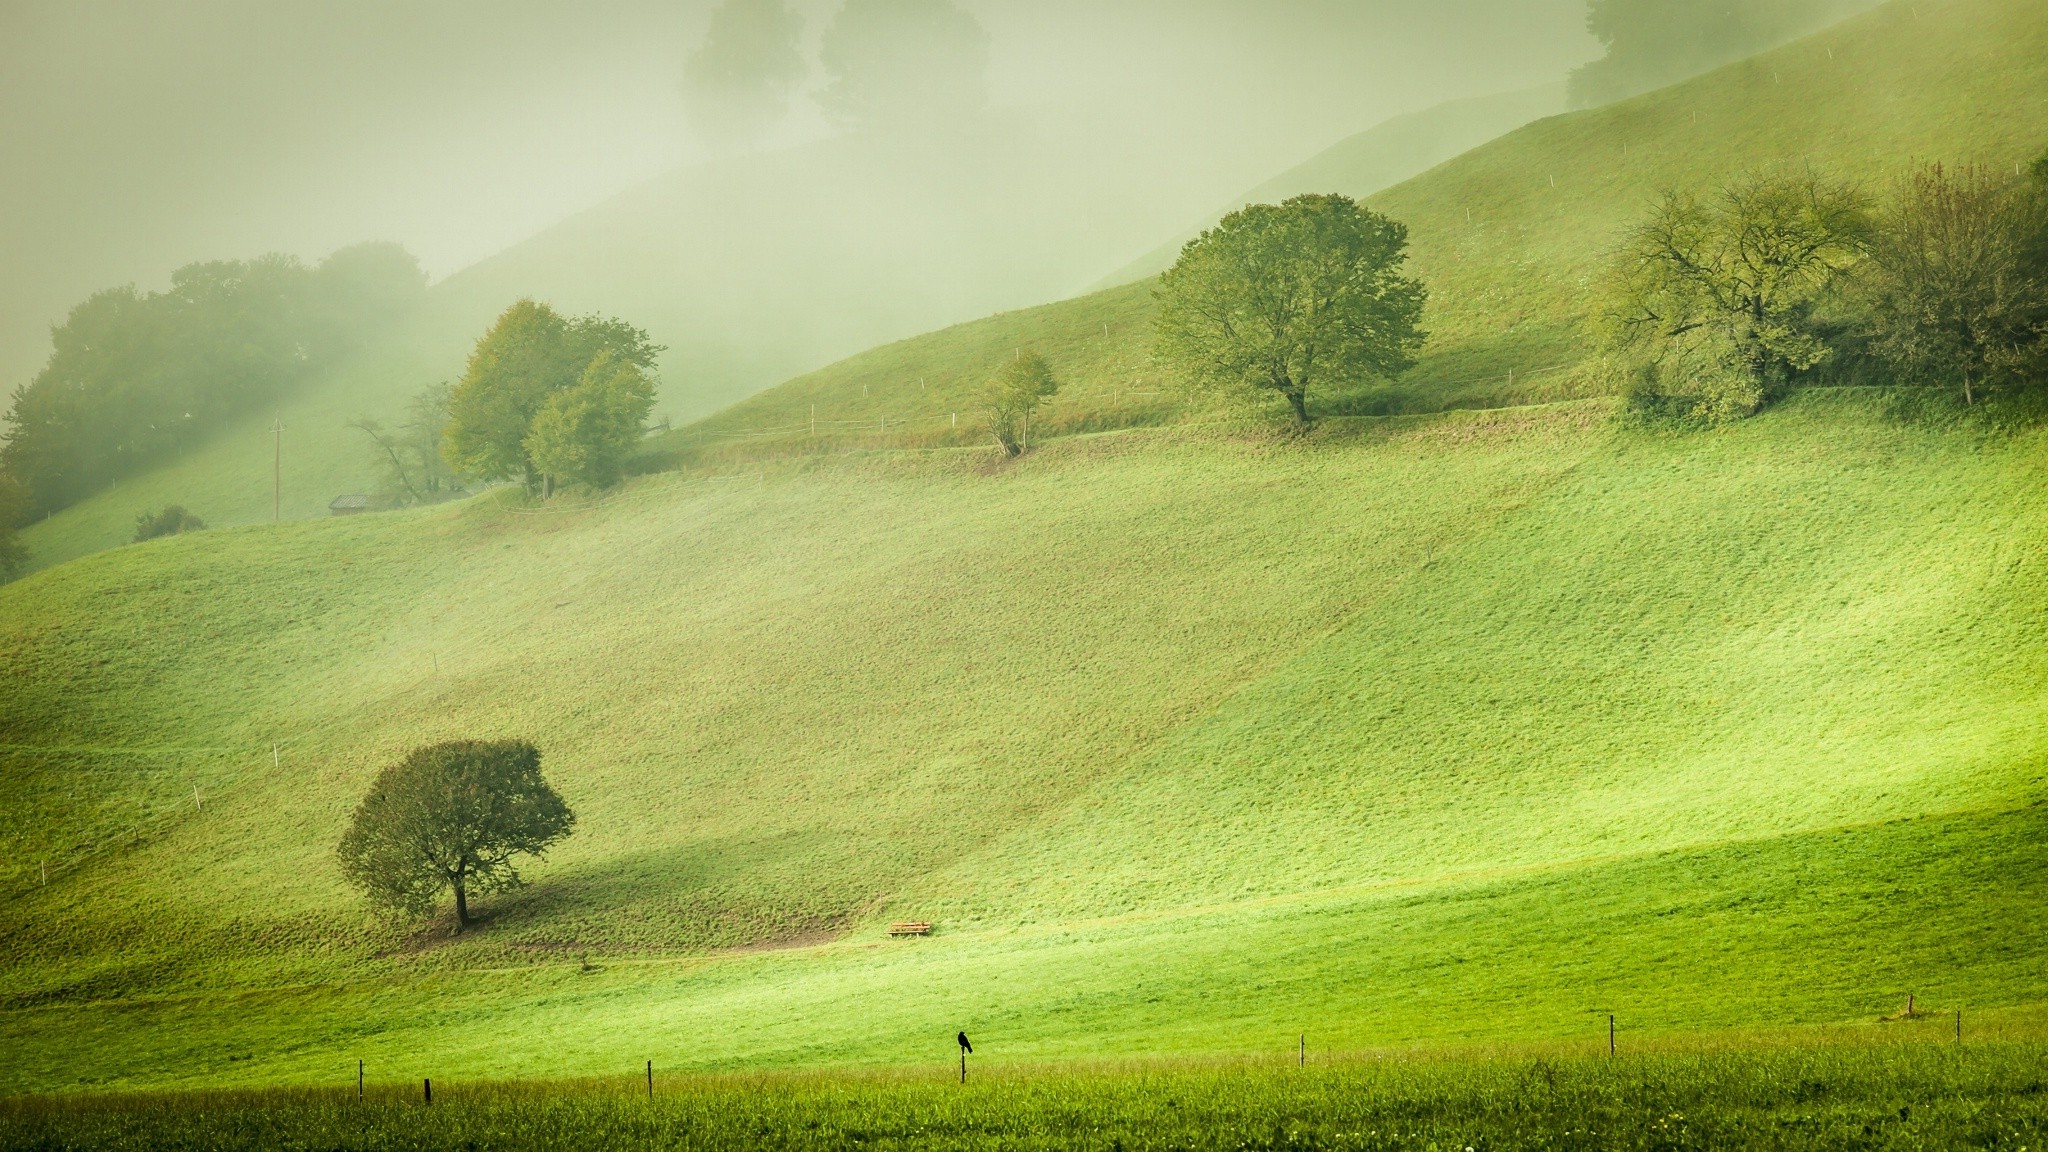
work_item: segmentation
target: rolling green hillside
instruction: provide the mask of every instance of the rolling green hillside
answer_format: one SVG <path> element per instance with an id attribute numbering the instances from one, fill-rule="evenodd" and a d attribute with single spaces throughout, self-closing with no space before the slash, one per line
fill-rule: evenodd
<path id="1" fill-rule="evenodd" d="M 95 556 L 1 590 L 7 831 L 1 1078 L 18 1086 L 76 1083 L 71 1055 L 87 1045 L 100 1078 L 143 1081 L 324 1076 L 361 1050 L 466 1074 L 595 1070 L 648 1051 L 669 1066 L 910 1060 L 965 1019 L 1009 1058 L 1254 1048 L 1306 1026 L 1342 1045 L 1572 1037 L 1593 1010 L 1622 1010 L 1638 1028 L 1756 1027 L 1873 1017 L 1905 994 L 1994 1014 L 2036 1002 L 2048 752 L 2044 434 L 2006 440 L 1897 425 L 1861 392 L 1827 392 L 1710 437 L 1615 433 L 1601 402 L 1332 426 L 1306 444 L 1161 429 L 1069 439 L 1009 468 L 976 451 L 800 463 L 720 483 L 651 477 L 605 507 L 537 515 L 491 499 L 419 513 L 207 533 Z M 582 825 L 486 929 L 455 940 L 376 927 L 341 886 L 329 854 L 349 807 L 377 767 L 407 745 L 463 733 L 534 737 Z M 940 922 L 932 941 L 883 943 L 881 924 L 913 915 Z"/>
<path id="2" fill-rule="evenodd" d="M 1322 1048 L 1583 1041 L 1611 1011 L 1634 1033 L 1877 1026 L 1905 997 L 2000 1028 L 2040 1030 L 2048 925 L 2048 435 L 1905 421 L 1876 389 L 1810 389 L 1744 423 L 1685 437 L 1628 429 L 1583 375 L 1526 368 L 1578 355 L 1581 281 L 1652 188 L 1808 159 L 1873 177 L 1919 155 L 2009 158 L 2037 153 L 2048 86 L 2048 11 L 2016 0 L 1892 4 L 1821 38 L 1622 106 L 1540 122 L 1376 198 L 1416 228 L 1417 264 L 1437 289 L 1437 350 L 1410 383 L 1343 398 L 1339 411 L 1486 405 L 1488 410 L 1333 416 L 1305 438 L 1182 407 L 1145 365 L 1149 306 L 1143 285 L 947 329 L 802 377 L 656 447 L 700 466 L 642 476 L 606 499 L 529 505 L 508 492 L 417 512 L 221 529 L 85 556 L 0 589 L 0 1078 L 8 1088 L 337 1079 L 361 1057 L 390 1079 L 809 1065 L 942 1060 L 961 1026 L 994 1061 L 1277 1050 L 1308 1030 Z M 532 738 L 580 826 L 478 932 L 379 923 L 341 883 L 332 848 L 368 780 L 403 749 L 442 738 Z M 1009 462 L 951 423 L 987 371 L 1029 342 L 1070 376 L 1035 452 Z M 932 939 L 887 940 L 890 919 L 935 920 Z"/>
<path id="3" fill-rule="evenodd" d="M 1913 163 L 1929 159 L 2011 164 L 2035 158 L 2048 143 L 2048 9 L 2026 0 L 1899 0 L 1803 41 L 1656 93 L 1604 108 L 1543 119 L 1367 199 L 1411 228 L 1414 269 L 1431 288 L 1430 343 L 1418 367 L 1396 383 L 1323 398 L 1322 412 L 1383 413 L 1490 407 L 1603 394 L 1611 387 L 1589 370 L 1585 325 L 1593 285 L 1620 234 L 1665 188 L 1712 188 L 1754 169 L 1812 164 L 1880 187 Z M 968 418 L 984 381 L 1017 344 L 1030 343 L 1050 357 L 1072 385 L 1046 417 L 1047 434 L 1167 418 L 1184 409 L 1150 367 L 1151 285 L 1140 283 L 965 325 L 863 354 L 750 399 L 669 438 L 668 451 L 684 458 L 809 451 L 822 444 L 875 446 L 971 442 L 983 436 Z M 1372 194 L 1379 170 L 1369 163 L 1350 170 L 1342 148 L 1313 169 L 1330 190 Z"/>
<path id="4" fill-rule="evenodd" d="M 1878 184 L 1915 159 L 1969 159 L 2002 164 L 2038 155 L 2048 132 L 2048 20 L 2038 5 L 2014 0 L 1900 0 L 1808 40 L 1632 102 L 1540 121 L 1371 198 L 1413 229 L 1416 268 L 1433 287 L 1432 348 L 1401 383 L 1324 399 L 1324 411 L 1370 413 L 1485 407 L 1602 394 L 1610 387 L 1584 369 L 1586 290 L 1618 233 L 1662 187 L 1710 186 L 1758 166 L 1817 163 Z M 1046 436 L 1175 420 L 1188 408 L 1150 366 L 1150 286 L 1142 283 L 960 325 L 861 354 L 742 402 L 656 442 L 649 465 L 816 452 L 822 448 L 884 448 L 978 443 L 977 394 L 1001 359 L 1026 342 L 1050 356 L 1070 384 L 1038 430 Z M 411 391 L 459 371 L 466 345 L 506 295 L 546 288 L 567 308 L 608 308 L 646 323 L 696 312 L 657 290 L 662 268 L 684 260 L 691 221 L 654 224 L 674 190 L 646 189 L 437 289 L 439 320 L 408 346 L 309 390 L 283 411 L 304 438 L 290 508 L 313 515 L 335 495 L 364 486 L 373 474 L 349 416 L 395 416 Z M 23 533 L 39 567 L 125 542 L 141 509 L 179 501 L 213 524 L 267 520 L 270 507 L 264 414 L 187 459 Z M 1364 194 L 1384 185 L 1386 154 L 1338 148 L 1308 169 L 1334 189 Z M 756 186 L 699 189 L 711 221 L 717 204 Z M 672 389 L 693 387 L 686 372 L 668 381 Z"/>

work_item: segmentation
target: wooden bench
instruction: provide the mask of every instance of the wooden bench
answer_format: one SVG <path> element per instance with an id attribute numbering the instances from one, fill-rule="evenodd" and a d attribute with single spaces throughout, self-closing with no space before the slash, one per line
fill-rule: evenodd
<path id="1" fill-rule="evenodd" d="M 892 937 L 929 936 L 933 925 L 929 922 L 894 922 L 890 926 L 888 935 Z"/>

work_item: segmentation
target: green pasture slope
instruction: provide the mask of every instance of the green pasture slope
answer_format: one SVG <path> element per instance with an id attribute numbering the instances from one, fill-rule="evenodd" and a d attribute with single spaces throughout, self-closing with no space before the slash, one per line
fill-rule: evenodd
<path id="1" fill-rule="evenodd" d="M 1418 367 L 1397 383 L 1322 399 L 1321 410 L 1365 414 L 1501 406 L 1603 394 L 1609 385 L 1586 369 L 1589 289 L 1623 230 L 1666 188 L 1711 188 L 1757 169 L 1811 164 L 1880 187 L 1915 162 L 1937 160 L 2009 165 L 2034 159 L 2048 143 L 2048 10 L 2030 0 L 1897 0 L 1821 34 L 1676 86 L 1612 106 L 1542 119 L 1385 191 L 1377 152 L 1336 149 L 1309 169 L 1323 190 L 1357 195 L 1411 227 L 1415 269 L 1431 287 L 1430 342 Z M 985 380 L 1021 344 L 1042 350 L 1071 384 L 1042 420 L 1047 434 L 1169 420 L 1187 409 L 1150 363 L 1152 285 L 1146 280 L 1073 300 L 1002 315 L 874 350 L 752 398 L 669 437 L 668 450 L 681 459 L 714 459 L 831 446 L 966 443 L 983 437 L 970 418 Z M 1302 177 L 1290 173 L 1273 188 L 1300 191 Z"/>
<path id="2" fill-rule="evenodd" d="M 1064 440 L 1011 467 L 973 450 L 800 462 L 721 482 L 650 477 L 605 506 L 540 515 L 491 499 L 425 512 L 197 534 L 94 556 L 0 589 L 6 832 L 0 1078 L 9 1088 L 333 1080 L 363 1058 L 386 1079 L 599 1073 L 638 1066 L 717 1069 L 941 1061 L 960 1026 L 996 1061 L 1286 1049 L 1306 1030 L 1321 1049 L 1594 1038 L 1613 1011 L 1634 1035 L 1876 1019 L 1905 1000 L 1994 1022 L 2039 1002 L 2048 878 L 2048 498 L 2040 483 L 2048 433 L 1996 438 L 1897 423 L 1871 394 L 1812 392 L 1738 428 L 1678 439 L 1616 430 L 1604 402 L 1335 424 L 1305 443 L 1215 429 L 1139 430 Z M 581 827 L 477 933 L 410 935 L 372 922 L 337 877 L 331 846 L 370 775 L 407 745 L 463 734 L 533 737 Z M 935 919 L 932 939 L 888 942 L 887 920 Z"/>
<path id="3" fill-rule="evenodd" d="M 1387 1152 L 1398 1149 L 1601 1150 L 2034 1148 L 2048 1133 L 2048 1096 L 2040 1092 L 2043 1051 L 2037 1044 L 1770 1052 L 1687 1052 L 1605 1058 L 1543 1053 L 1475 1059 L 1284 1062 L 1115 1064 L 1088 1069 L 977 1070 L 963 1086 L 938 1073 L 627 1077 L 566 1083 L 434 1084 L 434 1104 L 422 1106 L 420 1085 L 372 1085 L 359 1102 L 351 1089 L 333 1087 L 0 1101 L 0 1137 L 21 1148 L 133 1148 L 273 1152 L 278 1149 L 576 1152 L 591 1148 L 836 1150 L 849 1148 L 986 1149 L 1109 1152 L 1273 1149 Z"/>
<path id="4" fill-rule="evenodd" d="M 1756 166 L 1814 163 L 1878 184 L 1918 158 L 2008 164 L 2039 155 L 2048 133 L 2048 19 L 2032 0 L 1900 0 L 1808 40 L 1622 105 L 1545 119 L 1387 190 L 1388 149 L 1340 147 L 1269 186 L 1276 194 L 1307 181 L 1369 199 L 1412 227 L 1416 268 L 1432 285 L 1431 344 L 1420 366 L 1399 383 L 1324 399 L 1323 410 L 1364 414 L 1483 407 L 1598 395 L 1608 386 L 1583 370 L 1586 288 L 1621 228 L 1663 187 L 1712 185 Z M 1011 312 L 882 347 L 782 385 L 650 444 L 649 466 L 854 448 L 896 448 L 980 443 L 977 398 L 989 374 L 1025 343 L 1050 356 L 1069 386 L 1039 421 L 1038 436 L 1167 423 L 1188 415 L 1188 404 L 1150 364 L 1152 293 L 1147 281 L 1047 306 Z M 286 402 L 286 518 L 320 515 L 333 496 L 369 486 L 375 473 L 361 434 L 345 426 L 357 414 L 393 421 L 420 386 L 459 375 L 468 344 L 506 300 L 489 293 L 545 289 L 543 250 L 559 255 L 579 232 L 575 227 L 434 290 L 435 314 L 406 340 L 305 389 Z M 253 524 L 271 517 L 270 413 L 258 413 L 180 462 L 129 481 L 22 534 L 39 568 L 127 542 L 141 510 L 180 502 L 213 525 Z M 688 308 L 660 299 L 645 257 L 581 267 L 564 307 L 608 307 L 644 324 Z M 644 204 L 629 196 L 605 220 Z M 601 283 L 605 267 L 619 269 L 620 285 Z"/>
<path id="5" fill-rule="evenodd" d="M 703 466 L 642 477 L 608 500 L 528 507 L 504 493 L 412 513 L 229 528 L 88 555 L 0 588 L 0 1090 L 343 1082 L 362 1058 L 381 1082 L 687 1071 L 945 1063 L 961 1027 L 993 1063 L 1285 1052 L 1305 1031 L 1318 1051 L 1592 1043 L 1614 1012 L 1631 1038 L 1851 1024 L 1864 1037 L 1918 1036 L 1939 1025 L 1874 1022 L 1906 999 L 1995 1032 L 2039 1035 L 2048 939 L 2048 436 L 1899 420 L 1876 391 L 1810 390 L 1744 424 L 1687 437 L 1623 429 L 1588 377 L 1529 371 L 1577 356 L 1583 277 L 1652 188 L 1805 159 L 1872 176 L 1919 156 L 2005 161 L 2039 153 L 2048 97 L 2048 12 L 2029 0 L 1895 3 L 1817 39 L 1618 107 L 1543 121 L 1376 199 L 1416 227 L 1418 265 L 1436 289 L 1438 350 L 1407 384 L 1343 398 L 1339 410 L 1494 408 L 1335 417 L 1301 440 L 1209 412 L 1190 420 L 1148 375 L 1143 286 L 948 330 L 794 381 L 660 447 Z M 580 829 L 472 934 L 382 925 L 340 883 L 332 844 L 374 772 L 418 742 L 503 734 L 537 741 Z M 991 367 L 1027 340 L 1067 368 L 1073 383 L 1034 454 L 1006 463 L 949 422 Z M 887 940 L 890 919 L 935 920 L 931 939 Z"/>

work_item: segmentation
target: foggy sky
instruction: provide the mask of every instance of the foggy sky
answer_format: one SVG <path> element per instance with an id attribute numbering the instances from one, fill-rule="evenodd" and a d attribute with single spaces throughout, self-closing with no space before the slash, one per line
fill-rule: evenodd
<path id="1" fill-rule="evenodd" d="M 654 175 L 703 159 L 684 131 L 678 84 L 682 60 L 701 35 L 712 0 L 430 0 L 157 0 L 0 0 L 0 386 L 12 390 L 47 356 L 47 327 L 90 291 L 129 281 L 156 288 L 179 263 L 281 250 L 311 258 L 364 239 L 400 240 L 439 278 Z M 992 90 L 997 106 L 1068 105 L 1102 126 L 1105 141 L 1145 136 L 1144 155 L 1179 201 L 1219 201 L 1374 121 L 1456 97 L 1550 82 L 1597 53 L 1576 0 L 962 0 L 993 34 Z M 795 144 L 828 131 L 813 107 L 803 100 L 775 143 Z M 813 45 L 838 0 L 796 0 Z M 1161 219 L 1162 239 L 1187 222 Z"/>

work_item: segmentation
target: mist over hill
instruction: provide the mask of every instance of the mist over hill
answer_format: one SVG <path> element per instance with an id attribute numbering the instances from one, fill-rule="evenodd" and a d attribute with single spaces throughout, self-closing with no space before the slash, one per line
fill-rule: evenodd
<path id="1" fill-rule="evenodd" d="M 1035 1093 L 1039 1063 L 1099 1060 L 1135 1092 L 1166 1093 L 1137 1058 L 1269 1064 L 1312 1086 L 1311 1048 L 1391 1067 L 1419 1054 L 1503 1050 L 1500 1100 L 1556 1099 L 1559 1063 L 1594 1050 L 1659 1107 L 1659 1146 L 1702 1143 L 1630 1045 L 1860 1044 L 1942 1067 L 1998 1043 L 2022 1072 L 1999 1104 L 2037 1098 L 2048 888 L 2048 374 L 1985 404 L 1829 332 L 1857 370 L 1783 376 L 1763 405 L 1722 420 L 1655 412 L 1605 354 L 1599 315 L 1623 246 L 1668 194 L 1711 201 L 1739 181 L 1822 173 L 1876 213 L 1924 160 L 1965 165 L 2047 231 L 2048 21 L 2039 0 L 1895 0 L 1803 38 L 1629 99 L 1559 114 L 1557 75 L 1425 96 L 1217 186 L 1250 153 L 1098 117 L 1090 100 L 1008 102 L 999 52 L 972 107 L 906 131 L 837 104 L 845 128 L 665 170 L 407 299 L 387 339 L 327 365 L 288 397 L 22 531 L 41 565 L 0 592 L 0 1086 L 24 1093 L 307 1085 L 307 1113 L 368 1114 L 340 1089 L 367 1066 L 401 1125 L 471 1116 L 448 1084 L 586 1076 L 618 1116 L 651 1114 L 660 1070 L 740 1095 L 784 1072 L 930 1080 L 992 1065 Z M 1148 257 L 1248 189 L 1260 199 L 1322 188 L 1310 211 L 1403 234 L 1429 340 L 1395 379 L 1358 371 L 1296 404 L 1187 389 L 1154 323 L 1173 285 L 1141 280 L 1046 303 Z M 524 887 L 388 904 L 337 847 L 378 816 L 388 769 L 450 742 L 516 746 L 576 823 L 521 859 Z M 440 503 L 328 518 L 324 502 L 370 467 L 351 415 L 386 413 L 448 374 L 511 294 L 549 297 L 494 332 L 460 387 L 501 486 Z M 672 414 L 718 411 L 644 438 L 640 407 L 613 427 L 634 468 L 578 488 L 534 484 L 537 429 L 564 451 L 633 398 L 657 341 Z M 1848 1113 L 1836 1062 L 1818 1056 L 1778 1085 L 1800 1117 L 1756 1121 L 1764 1146 L 1797 1146 L 1823 1111 L 1874 1145 L 1911 1142 L 1914 1108 Z M 1218 2 L 1177 62 L 1271 61 L 1307 27 Z M 1422 28 L 1507 8 L 1301 4 L 1279 10 L 1328 28 Z M 1028 445 L 998 444 L 993 380 L 1037 388 Z M 636 371 L 561 335 L 592 309 L 649 329 L 613 331 Z M 137 509 L 174 502 L 213 527 L 123 545 Z M 2000 1148 L 2036 1138 L 2007 1112 L 1949 1101 Z M 1024 8 L 978 7 L 992 44 L 1031 43 Z M 1095 27 L 1153 28 L 1163 1 L 1112 9 Z M 1602 1142 L 1604 1113 L 1557 1143 Z M 1118 55 L 1082 36 L 1074 60 Z"/>
<path id="2" fill-rule="evenodd" d="M 439 279 L 627 190 L 707 159 L 686 125 L 683 64 L 703 37 L 713 0 L 631 0 L 594 9 L 557 0 L 373 2 L 309 8 L 235 0 L 197 0 L 126 10 L 27 0 L 0 7 L 0 147 L 10 158 L 0 208 L 0 388 L 25 380 L 47 356 L 47 329 L 88 293 L 126 283 L 157 289 L 178 265 L 282 251 L 310 260 L 353 243 L 380 239 L 407 245 Z M 1462 95 L 1549 80 L 1595 53 L 1575 0 L 1335 3 L 1330 0 L 1064 3 L 970 2 L 966 6 L 990 33 L 989 98 L 997 110 L 1066 106 L 1088 112 L 1055 122 L 1072 147 L 1054 154 L 1066 195 L 1123 166 L 1116 150 L 1135 141 L 1153 179 L 1130 194 L 1166 197 L 1155 218 L 1162 233 L 1248 183 L 1380 118 Z M 812 97 L 825 81 L 815 54 L 839 2 L 796 3 L 807 67 L 788 116 L 761 144 L 766 151 L 819 140 L 834 132 Z M 1130 254 L 1114 253 L 1071 272 L 1074 286 Z"/>

